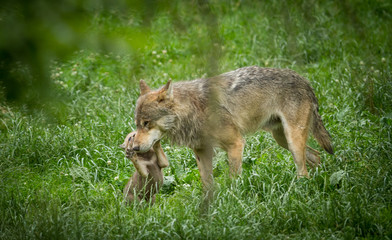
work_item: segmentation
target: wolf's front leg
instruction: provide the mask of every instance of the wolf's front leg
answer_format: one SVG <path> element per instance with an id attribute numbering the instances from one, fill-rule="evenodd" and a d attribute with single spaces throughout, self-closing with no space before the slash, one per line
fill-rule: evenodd
<path id="1" fill-rule="evenodd" d="M 238 137 L 228 148 L 227 150 L 230 170 L 230 177 L 232 178 L 237 176 L 241 174 L 242 170 L 242 164 L 243 150 L 245 145 L 244 141 L 242 137 Z"/>
<path id="2" fill-rule="evenodd" d="M 242 170 L 242 161 L 243 153 L 245 142 L 240 132 L 234 124 L 227 124 L 221 129 L 225 129 L 217 134 L 217 139 L 219 139 L 219 143 L 222 148 L 228 153 L 228 160 L 230 171 L 230 177 L 233 178 L 241 174 Z"/>
<path id="3" fill-rule="evenodd" d="M 199 149 L 195 149 L 193 150 L 196 156 L 197 163 L 201 178 L 203 186 L 203 190 L 205 195 L 205 199 L 209 202 L 213 199 L 213 168 L 212 164 L 213 152 L 213 148 L 211 147 L 204 147 L 206 148 Z"/>

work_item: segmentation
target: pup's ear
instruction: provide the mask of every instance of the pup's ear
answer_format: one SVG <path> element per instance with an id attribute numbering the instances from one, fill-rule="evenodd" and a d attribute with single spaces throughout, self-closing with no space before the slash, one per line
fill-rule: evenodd
<path id="1" fill-rule="evenodd" d="M 173 99 L 173 85 L 171 81 L 172 80 L 169 80 L 166 85 L 162 87 L 162 88 L 159 92 L 158 101 L 161 101 L 165 99 Z"/>
<path id="2" fill-rule="evenodd" d="M 148 86 L 144 80 L 140 80 L 140 95 L 144 95 L 151 91 L 150 87 Z"/>
<path id="3" fill-rule="evenodd" d="M 118 146 L 121 147 L 119 148 L 125 149 L 126 147 L 125 143 L 122 144 Z"/>

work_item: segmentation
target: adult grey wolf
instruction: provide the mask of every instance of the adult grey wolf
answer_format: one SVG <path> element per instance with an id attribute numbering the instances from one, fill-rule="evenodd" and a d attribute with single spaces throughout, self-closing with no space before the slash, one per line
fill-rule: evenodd
<path id="1" fill-rule="evenodd" d="M 137 131 L 133 145 L 133 150 L 142 153 L 147 151 L 164 136 L 168 137 L 172 143 L 189 147 L 194 151 L 203 184 L 205 190 L 209 191 L 213 182 L 212 169 L 213 147 L 222 147 L 228 154 L 230 171 L 231 175 L 241 174 L 244 143 L 243 135 L 262 129 L 271 132 L 278 144 L 287 149 L 292 153 L 296 167 L 298 177 L 308 176 L 306 161 L 312 166 L 317 166 L 320 162 L 319 153 L 305 144 L 311 132 L 317 141 L 328 153 L 333 154 L 330 136 L 324 126 L 318 111 L 318 102 L 309 82 L 294 71 L 285 69 L 262 68 L 254 66 L 242 68 L 213 77 L 173 83 L 169 81 L 166 85 L 157 90 L 151 90 L 143 80 L 139 81 L 141 93 L 136 103 L 135 116 Z"/>
<path id="2" fill-rule="evenodd" d="M 163 176 L 162 169 L 168 166 L 169 164 L 161 146 L 159 141 L 154 144 L 149 150 L 143 153 L 135 153 L 132 148 L 133 143 L 136 132 L 129 133 L 120 147 L 126 151 L 126 155 L 132 162 L 137 170 L 129 180 L 127 184 L 124 188 L 123 193 L 128 203 L 132 203 L 134 200 L 136 195 L 139 201 L 143 199 L 147 201 L 155 202 L 155 195 L 159 190 L 160 187 L 163 183 Z"/>

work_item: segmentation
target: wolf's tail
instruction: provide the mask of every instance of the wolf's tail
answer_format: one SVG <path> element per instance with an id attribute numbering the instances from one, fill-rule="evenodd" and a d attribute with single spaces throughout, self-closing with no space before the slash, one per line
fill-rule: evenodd
<path id="1" fill-rule="evenodd" d="M 312 132 L 314 137 L 320 145 L 322 147 L 330 154 L 334 154 L 333 148 L 331 142 L 331 137 L 327 130 L 326 129 L 323 123 L 320 115 L 318 111 L 318 106 L 316 105 L 313 111 L 313 121 Z"/>

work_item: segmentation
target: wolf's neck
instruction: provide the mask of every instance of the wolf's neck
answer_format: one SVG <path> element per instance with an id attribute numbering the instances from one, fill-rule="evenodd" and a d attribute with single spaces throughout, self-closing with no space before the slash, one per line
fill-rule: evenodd
<path id="1" fill-rule="evenodd" d="M 188 82 L 183 82 L 177 83 L 174 87 L 175 92 L 174 96 L 175 106 L 176 121 L 172 129 L 167 132 L 167 135 L 171 142 L 177 145 L 186 146 L 192 148 L 196 148 L 203 143 L 203 133 L 206 120 L 207 96 L 206 88 L 204 87 L 205 81 L 201 79 Z"/>
<path id="2" fill-rule="evenodd" d="M 178 120 L 175 125 L 167 134 L 167 135 L 171 142 L 177 145 L 190 147 L 191 148 L 196 148 L 201 145 L 203 137 L 203 129 L 205 121 L 204 118 L 200 118 L 198 114 L 197 113 L 186 116 L 179 116 Z"/>

